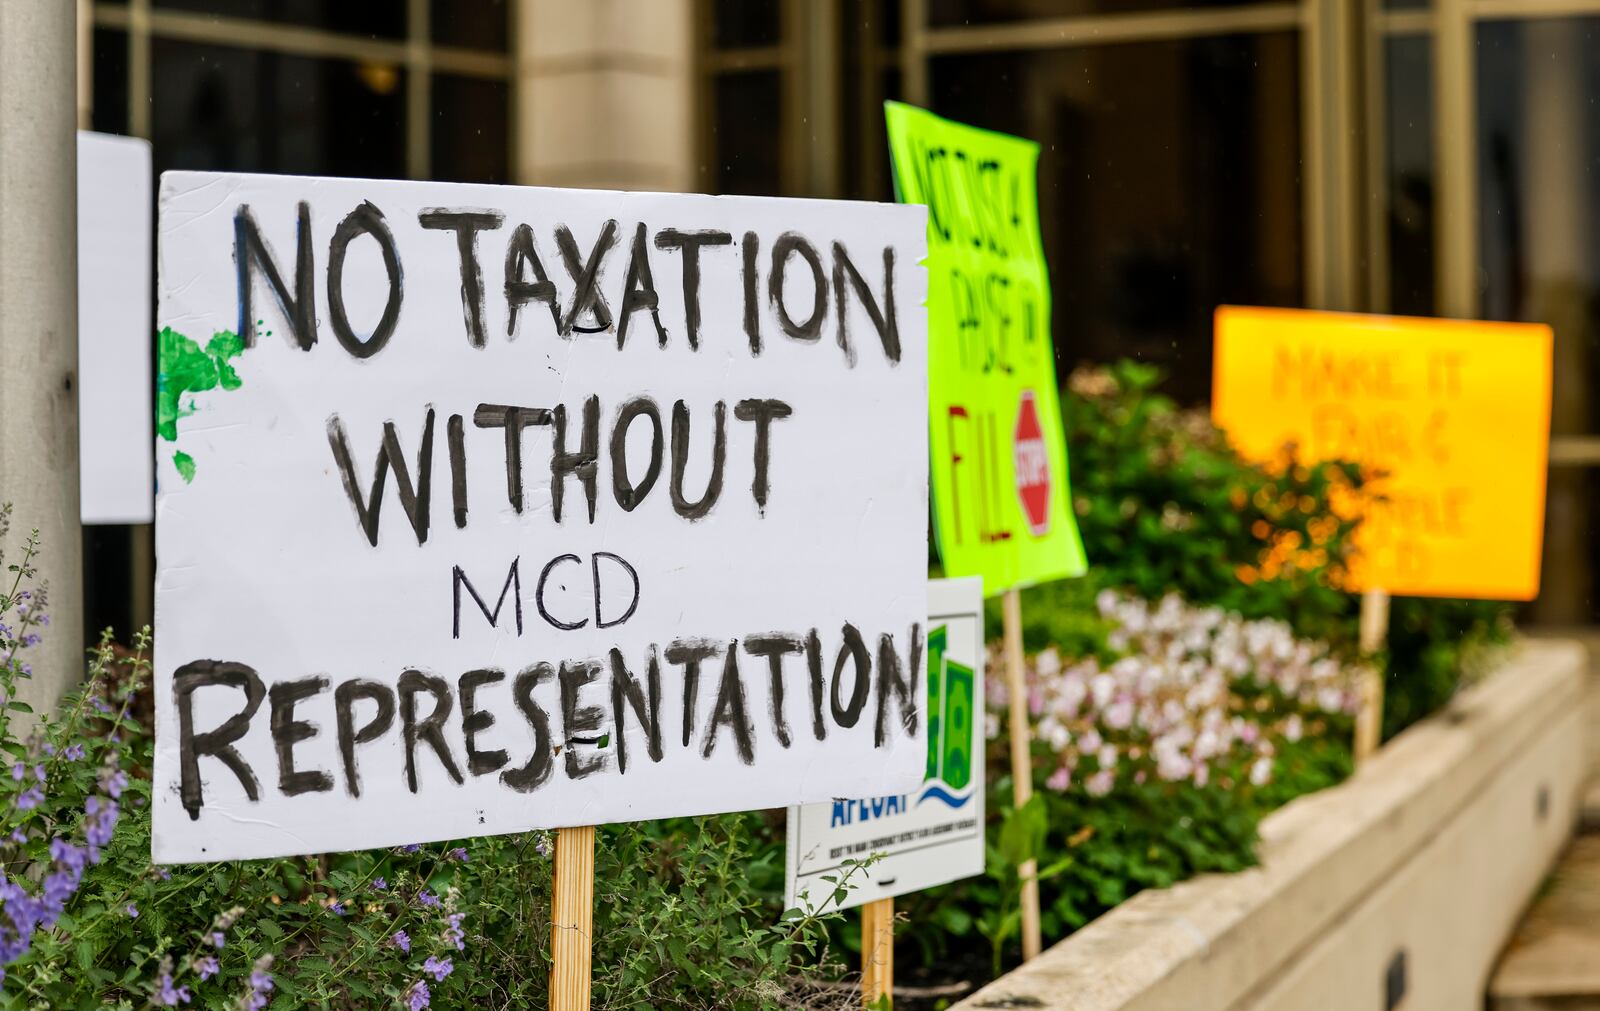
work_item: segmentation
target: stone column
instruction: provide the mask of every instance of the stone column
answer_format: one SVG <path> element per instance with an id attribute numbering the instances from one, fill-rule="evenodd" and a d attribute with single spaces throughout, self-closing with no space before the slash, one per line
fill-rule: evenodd
<path id="1" fill-rule="evenodd" d="M 1595 338 L 1589 310 L 1591 267 L 1587 241 L 1592 214 L 1586 182 L 1591 141 L 1587 128 L 1590 107 L 1584 84 L 1585 37 L 1567 20 L 1531 19 L 1522 25 L 1522 65 L 1526 68 L 1517 185 L 1525 212 L 1520 240 L 1528 279 L 1522 305 L 1513 308 L 1521 318 L 1550 323 L 1555 332 L 1552 437 L 1590 433 L 1589 345 Z M 1587 467 L 1561 466 L 1550 470 L 1541 594 L 1533 614 L 1540 623 L 1570 625 L 1590 623 L 1595 580 L 1591 564 L 1592 501 Z"/>
<path id="2" fill-rule="evenodd" d="M 639 190 L 683 191 L 692 188 L 694 177 L 692 0 L 599 0 L 578 4 L 560 0 L 516 0 L 513 49 L 516 66 L 513 124 L 516 180 L 525 184 Z"/>
<path id="3" fill-rule="evenodd" d="M 42 644 L 26 652 L 35 677 L 19 694 L 36 708 L 51 705 L 84 674 L 77 417 L 76 240 L 76 4 L 57 0 L 6 0 L 0 3 L 0 500 L 13 504 L 12 531 L 5 543 L 7 565 L 17 560 L 29 529 L 39 528 L 43 551 L 36 560 L 41 578 L 48 582 L 52 622 Z"/>

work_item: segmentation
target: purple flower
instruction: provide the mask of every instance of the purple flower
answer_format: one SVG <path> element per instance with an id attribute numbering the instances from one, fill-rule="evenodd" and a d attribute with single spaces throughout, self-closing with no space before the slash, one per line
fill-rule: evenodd
<path id="1" fill-rule="evenodd" d="M 240 1004 L 248 1011 L 260 1011 L 265 1008 L 269 1000 L 268 994 L 274 989 L 274 982 L 267 970 L 272 965 L 272 956 L 264 955 L 257 961 L 249 978 L 249 989 Z"/>
<path id="2" fill-rule="evenodd" d="M 34 774 L 36 781 L 43 784 L 46 780 L 46 772 L 43 764 L 36 764 L 34 767 Z"/>
<path id="3" fill-rule="evenodd" d="M 67 869 L 76 873 L 81 873 L 88 855 L 85 850 L 59 837 L 50 839 L 49 852 L 53 860 Z"/>
<path id="4" fill-rule="evenodd" d="M 387 890 L 388 886 L 385 878 L 379 877 L 372 882 L 370 886 L 372 890 L 381 892 Z"/>
<path id="5" fill-rule="evenodd" d="M 129 903 L 126 907 L 126 912 L 130 919 L 136 919 L 139 915 L 139 911 L 134 903 Z"/>
<path id="6" fill-rule="evenodd" d="M 397 930 L 391 939 L 395 946 L 405 953 L 409 954 L 411 947 L 411 939 L 405 930 Z"/>
<path id="7" fill-rule="evenodd" d="M 45 798 L 43 791 L 35 785 L 26 790 L 18 796 L 15 802 L 17 809 L 25 811 L 35 809 Z"/>
<path id="8" fill-rule="evenodd" d="M 449 855 L 451 859 L 464 863 L 469 862 L 469 857 L 467 851 L 464 847 L 456 847 L 450 851 Z"/>
<path id="9" fill-rule="evenodd" d="M 215 956 L 207 955 L 194 960 L 193 967 L 202 982 L 206 981 L 220 971 L 220 965 Z"/>
<path id="10" fill-rule="evenodd" d="M 189 1003 L 191 999 L 190 989 L 186 986 L 176 987 L 170 973 L 165 972 L 160 976 L 158 993 L 154 996 L 154 1000 L 160 1005 L 170 1007 Z"/>
<path id="11" fill-rule="evenodd" d="M 461 926 L 464 914 L 459 912 L 455 912 L 448 915 L 449 926 L 445 930 L 446 939 L 454 943 L 458 950 L 464 950 L 465 946 L 464 941 L 465 934 Z"/>
<path id="12" fill-rule="evenodd" d="M 91 863 L 98 863 L 100 856 L 100 849 L 110 843 L 119 814 L 119 808 L 115 801 L 103 800 L 97 795 L 91 795 L 85 802 L 86 816 L 84 822 L 85 838 Z"/>
<path id="13" fill-rule="evenodd" d="M 431 995 L 424 981 L 418 979 L 402 996 L 408 1011 L 419 1011 L 429 1006 Z"/>
<path id="14" fill-rule="evenodd" d="M 337 900 L 328 901 L 327 908 L 336 915 L 343 916 L 347 914 L 347 910 L 343 903 Z"/>
<path id="15" fill-rule="evenodd" d="M 402 854 L 416 854 L 420 849 L 420 844 L 407 844 L 401 847 Z"/>
<path id="16" fill-rule="evenodd" d="M 425 974 L 432 975 L 436 982 L 441 982 L 454 970 L 451 958 L 447 956 L 441 959 L 431 955 L 424 963 L 423 970 Z"/>
<path id="17" fill-rule="evenodd" d="M 212 931 L 209 937 L 209 940 L 212 946 L 219 950 L 223 948 L 225 939 L 222 931 Z"/>
<path id="18" fill-rule="evenodd" d="M 25 764 L 21 762 L 17 762 L 13 767 L 12 772 L 12 778 L 16 781 L 21 781 L 25 778 L 26 772 Z"/>
<path id="19" fill-rule="evenodd" d="M 439 898 L 427 889 L 424 889 L 417 894 L 417 902 L 422 906 L 426 908 L 439 908 L 441 904 Z"/>
<path id="20" fill-rule="evenodd" d="M 552 839 L 550 833 L 540 833 L 535 840 L 534 844 L 534 848 L 537 854 L 544 858 L 548 858 L 552 855 L 553 849 Z"/>
<path id="21" fill-rule="evenodd" d="M 111 768 L 103 769 L 97 778 L 97 786 L 112 798 L 119 798 L 124 790 L 128 782 L 127 774 L 120 769 Z M 115 754 L 110 758 L 115 761 Z"/>
<path id="22" fill-rule="evenodd" d="M 83 745 L 74 743 L 65 750 L 63 754 L 66 759 L 70 761 L 74 761 L 81 760 L 85 754 L 85 750 Z"/>

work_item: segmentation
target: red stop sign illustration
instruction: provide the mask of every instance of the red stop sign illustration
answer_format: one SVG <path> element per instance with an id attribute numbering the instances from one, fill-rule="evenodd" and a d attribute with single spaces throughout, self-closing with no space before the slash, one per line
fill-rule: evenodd
<path id="1" fill-rule="evenodd" d="M 1022 511 L 1032 534 L 1037 537 L 1047 534 L 1050 527 L 1050 507 L 1052 488 L 1049 458 L 1033 391 L 1025 388 L 1021 394 L 1014 431 L 1014 468 L 1016 488 Z"/>

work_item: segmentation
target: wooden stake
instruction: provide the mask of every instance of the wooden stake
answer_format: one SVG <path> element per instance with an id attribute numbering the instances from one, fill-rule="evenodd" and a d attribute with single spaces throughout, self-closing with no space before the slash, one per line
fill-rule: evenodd
<path id="1" fill-rule="evenodd" d="M 595 827 L 558 829 L 555 846 L 551 913 L 552 925 L 552 963 L 549 991 L 549 1011 L 589 1011 L 591 995 L 591 964 Z"/>
<path id="2" fill-rule="evenodd" d="M 1003 629 L 1004 657 L 1009 698 L 1010 740 L 1015 805 L 1019 810 L 1032 798 L 1032 775 L 1027 695 L 1024 673 L 1020 591 L 1014 587 L 1003 595 Z M 1022 881 L 1021 904 L 1021 934 L 1024 961 L 1031 960 L 1041 952 L 1040 910 L 1036 860 L 1029 860 L 1017 869 Z"/>
<path id="3" fill-rule="evenodd" d="M 1383 673 L 1378 661 L 1386 642 L 1389 619 L 1389 594 L 1381 589 L 1370 589 L 1362 593 L 1359 632 L 1359 647 L 1363 657 L 1373 662 L 1362 678 L 1360 706 L 1356 717 L 1353 747 L 1354 757 L 1357 763 L 1367 760 L 1378 750 L 1381 738 L 1384 686 Z"/>
<path id="4" fill-rule="evenodd" d="M 862 987 L 863 1005 L 870 1006 L 882 996 L 888 993 L 892 1007 L 893 979 L 893 939 L 894 899 L 890 897 L 868 903 L 861 907 L 862 931 Z"/>

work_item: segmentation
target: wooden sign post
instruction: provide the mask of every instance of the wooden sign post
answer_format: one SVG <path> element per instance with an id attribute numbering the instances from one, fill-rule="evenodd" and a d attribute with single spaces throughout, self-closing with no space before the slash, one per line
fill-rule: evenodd
<path id="1" fill-rule="evenodd" d="M 1024 671 L 1020 591 L 1013 587 L 1003 595 L 1003 640 L 1009 700 L 1009 725 L 1014 805 L 1019 810 L 1032 798 L 1031 738 Z M 1021 936 L 1024 962 L 1040 954 L 1042 947 L 1037 861 L 1029 859 L 1017 869 L 1021 882 Z"/>
<path id="2" fill-rule="evenodd" d="M 1384 674 L 1381 659 L 1387 636 L 1390 603 L 1389 594 L 1381 589 L 1370 589 L 1362 592 L 1359 629 L 1359 648 L 1362 656 L 1370 665 L 1364 674 L 1360 689 L 1361 693 L 1360 706 L 1356 717 L 1353 748 L 1354 758 L 1359 763 L 1368 759 L 1376 752 L 1381 742 L 1382 719 L 1384 695 Z"/>
<path id="3" fill-rule="evenodd" d="M 549 989 L 550 1011 L 589 1011 L 591 1000 L 591 972 L 595 827 L 588 826 L 558 829 L 555 846 L 551 909 L 552 933 L 551 941 L 552 963 Z"/>
<path id="4" fill-rule="evenodd" d="M 864 1006 L 870 1007 L 882 997 L 888 995 L 892 1007 L 894 965 L 893 944 L 894 900 L 889 897 L 870 902 L 862 906 L 861 921 L 862 977 L 862 994 Z"/>

